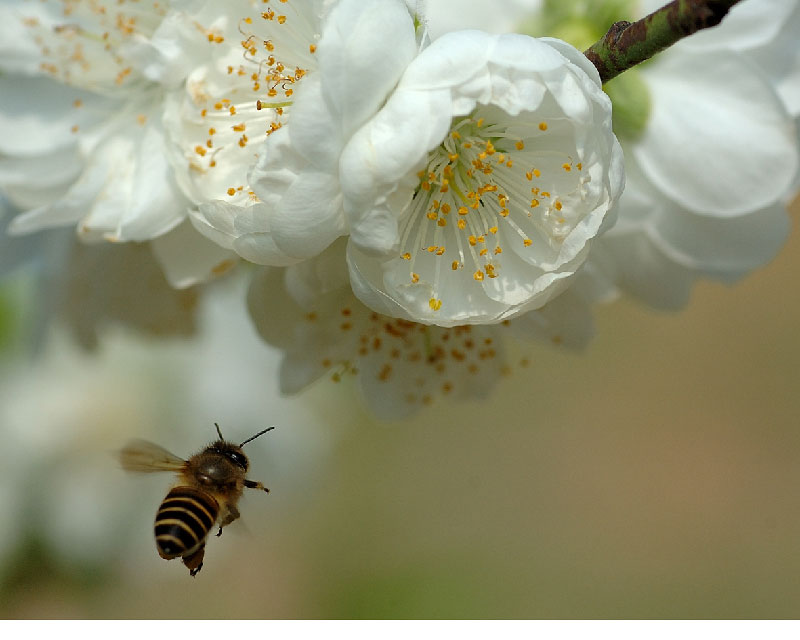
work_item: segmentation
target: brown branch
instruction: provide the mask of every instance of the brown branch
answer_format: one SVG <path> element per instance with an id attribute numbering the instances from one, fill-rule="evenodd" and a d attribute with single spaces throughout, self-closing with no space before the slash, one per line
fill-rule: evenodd
<path id="1" fill-rule="evenodd" d="M 718 25 L 732 6 L 740 0 L 675 0 L 660 9 L 634 23 L 622 21 L 613 24 L 604 37 L 584 52 L 587 57 L 599 71 L 602 82 L 607 82 L 626 70 L 644 61 L 678 41 L 700 30 Z"/>

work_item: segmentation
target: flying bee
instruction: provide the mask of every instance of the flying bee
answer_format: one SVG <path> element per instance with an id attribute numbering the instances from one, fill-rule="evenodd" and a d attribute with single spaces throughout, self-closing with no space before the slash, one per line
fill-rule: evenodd
<path id="1" fill-rule="evenodd" d="M 217 536 L 221 536 L 223 528 L 240 517 L 237 505 L 245 487 L 269 491 L 262 483 L 246 479 L 249 462 L 242 450 L 244 445 L 275 427 L 270 427 L 259 432 L 238 445 L 227 441 L 222 436 L 219 425 L 215 423 L 219 439 L 185 461 L 156 444 L 142 440 L 130 441 L 120 452 L 119 456 L 123 469 L 135 472 L 173 471 L 178 473 L 178 482 L 169 492 L 158 509 L 154 525 L 157 550 L 161 557 L 169 560 L 180 556 L 193 577 L 202 569 L 207 536 L 214 526 L 218 526 Z"/>

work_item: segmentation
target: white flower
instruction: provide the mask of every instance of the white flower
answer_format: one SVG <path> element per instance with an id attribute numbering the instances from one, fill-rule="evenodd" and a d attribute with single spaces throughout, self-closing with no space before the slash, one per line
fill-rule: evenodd
<path id="1" fill-rule="evenodd" d="M 73 241 L 69 253 L 68 260 L 55 280 L 43 293 L 51 298 L 47 303 L 52 306 L 57 319 L 70 330 L 76 341 L 83 347 L 92 348 L 98 344 L 99 337 L 112 326 L 121 326 L 131 331 L 151 337 L 188 336 L 196 334 L 196 317 L 201 291 L 197 288 L 174 288 L 169 286 L 150 247 L 134 243 L 119 246 L 103 245 L 88 246 Z"/>
<path id="2" fill-rule="evenodd" d="M 627 182 L 616 225 L 595 244 L 590 259 L 616 279 L 620 288 L 656 307 L 675 308 L 685 304 L 695 280 L 702 276 L 730 282 L 768 262 L 779 249 L 788 231 L 788 219 L 782 205 L 796 189 L 791 180 L 798 175 L 798 138 L 791 118 L 798 115 L 795 79 L 800 72 L 796 40 L 800 3 L 796 0 L 745 1 L 737 4 L 717 27 L 693 35 L 605 85 L 614 100 L 615 126 L 625 149 Z M 576 21 L 558 25 L 563 32 L 599 39 L 610 25 L 593 23 L 592 16 L 604 14 L 613 2 L 587 4 L 574 3 L 566 13 Z M 488 29 L 503 28 L 502 21 L 513 15 L 520 22 L 524 13 L 510 5 L 502 19 L 486 14 Z M 640 15 L 659 8 L 664 2 L 648 0 Z M 540 16 L 546 24 L 556 6 L 547 5 Z M 434 0 L 435 4 L 448 4 L 450 0 Z"/>
<path id="3" fill-rule="evenodd" d="M 288 115 L 295 91 L 303 77 L 316 67 L 316 50 L 321 18 L 331 0 L 295 0 L 267 4 L 245 0 L 226 1 L 226 12 L 232 19 L 220 23 L 214 34 L 222 40 L 212 56 L 201 59 L 188 75 L 184 86 L 167 97 L 165 121 L 178 182 L 196 205 L 217 201 L 226 206 L 244 207 L 257 201 L 247 183 L 247 174 L 258 157 L 257 150 L 271 132 L 278 129 Z M 201 217 L 196 216 L 201 230 L 206 228 Z M 218 12 L 218 2 L 209 7 Z"/>
<path id="4" fill-rule="evenodd" d="M 647 125 L 641 136 L 631 144 L 632 158 L 660 192 L 702 215 L 718 217 L 734 217 L 766 206 L 783 196 L 797 171 L 798 159 L 792 120 L 767 78 L 739 54 L 733 51 L 694 53 L 678 44 L 642 69 L 642 76 L 650 92 L 651 110 Z"/>
<path id="5" fill-rule="evenodd" d="M 300 75 L 275 85 L 280 94 L 272 104 L 275 124 L 263 123 L 248 147 L 269 135 L 265 144 L 258 149 L 258 164 L 251 178 L 252 184 L 213 180 L 219 185 L 213 201 L 200 207 L 200 215 L 193 218 L 196 227 L 223 246 L 230 247 L 249 260 L 264 264 L 288 264 L 317 254 L 343 233 L 346 225 L 342 215 L 338 185 L 338 159 L 342 147 L 355 130 L 380 107 L 418 48 L 414 20 L 405 3 L 398 0 L 376 0 L 366 3 L 356 0 L 342 0 L 333 7 L 323 22 L 318 42 L 300 39 L 305 51 Z M 296 125 L 280 127 L 287 106 Z M 309 47 L 314 50 L 314 59 L 309 58 Z M 241 92 L 245 94 L 251 89 L 245 86 Z M 253 206 L 242 207 L 249 200 Z M 310 29 L 305 38 L 313 37 Z"/>
<path id="6" fill-rule="evenodd" d="M 337 101 L 326 98 L 326 87 L 337 86 L 339 64 L 331 69 L 322 66 L 295 106 L 291 122 L 270 138 L 250 180 L 266 207 L 245 222 L 252 236 L 263 238 L 265 247 L 256 261 L 266 264 L 283 264 L 317 255 L 338 236 L 350 234 L 351 281 L 357 296 L 373 309 L 387 315 L 446 326 L 495 322 L 542 305 L 561 291 L 584 260 L 592 239 L 600 232 L 623 186 L 622 155 L 610 126 L 610 102 L 601 90 L 596 71 L 578 51 L 558 41 L 539 41 L 523 36 L 492 37 L 476 31 L 445 36 L 415 57 L 380 111 L 365 120 L 380 102 L 374 98 L 365 103 L 359 92 L 337 92 Z M 412 33 L 407 33 L 403 46 L 413 54 Z M 339 111 L 364 115 L 341 119 Z M 380 90 L 394 88 L 392 76 Z"/>
<path id="7" fill-rule="evenodd" d="M 144 11 L 132 13 L 115 5 L 78 2 L 69 4 L 50 2 L 3 8 L 2 21 L 14 23 L 20 31 L 8 46 L 20 41 L 37 42 L 40 51 L 33 51 L 30 68 L 12 63 L 3 55 L 2 66 L 7 72 L 30 72 L 30 77 L 2 75 L 2 150 L 7 171 L 3 181 L 14 204 L 30 209 L 12 222 L 11 232 L 20 233 L 81 221 L 78 232 L 89 238 L 102 237 L 114 240 L 141 240 L 163 234 L 183 219 L 183 198 L 169 181 L 159 112 L 160 86 L 147 80 L 126 53 L 126 47 L 138 39 L 152 37 L 165 12 L 149 7 Z M 21 159 L 22 165 L 14 175 L 9 175 L 12 163 Z M 14 107 L 25 102 L 32 108 L 24 110 Z"/>
<path id="8" fill-rule="evenodd" d="M 800 0 L 746 0 L 734 6 L 719 27 L 703 31 L 680 43 L 686 50 L 698 55 L 730 50 L 743 54 L 750 63 L 754 63 L 769 80 L 789 114 L 795 119 L 795 125 L 800 135 L 800 47 L 796 46 L 800 28 Z M 786 199 L 790 201 L 800 189 L 800 169 Z"/>
<path id="9" fill-rule="evenodd" d="M 788 110 L 794 116 L 800 115 L 800 49 L 797 45 L 798 31 L 800 27 L 800 0 L 745 0 L 733 6 L 721 24 L 715 28 L 704 30 L 680 42 L 681 47 L 698 54 L 726 50 L 733 50 L 744 54 L 762 69 L 775 87 Z M 642 12 L 652 11 L 660 5 L 659 0 L 644 0 Z"/>
<path id="10" fill-rule="evenodd" d="M 640 68 L 640 75 L 650 96 L 651 109 L 642 134 L 623 141 L 628 161 L 628 185 L 620 203 L 619 222 L 600 242 L 606 265 L 610 267 L 621 288 L 651 305 L 663 308 L 678 308 L 686 304 L 694 281 L 703 276 L 730 283 L 772 260 L 790 231 L 785 205 L 799 168 L 796 126 L 775 84 L 779 44 L 771 42 L 778 28 L 772 15 L 757 3 L 744 2 L 734 8 L 720 26 L 682 41 Z M 755 65 L 745 51 L 759 47 L 764 63 L 774 60 L 771 69 Z M 775 11 L 797 10 L 800 2 L 775 3 Z M 770 14 L 770 20 L 749 19 L 753 11 Z"/>
<path id="11" fill-rule="evenodd" d="M 496 322 L 541 306 L 563 290 L 586 257 L 593 238 L 612 222 L 611 211 L 623 188 L 622 153 L 611 131 L 610 101 L 601 90 L 596 71 L 580 52 L 560 41 L 540 40 L 518 35 L 493 36 L 475 31 L 450 33 L 435 42 L 412 63 L 384 109 L 352 138 L 342 157 L 344 205 L 351 219 L 349 260 L 354 291 L 368 306 L 388 314 L 441 325 Z M 394 256 L 384 262 L 373 256 L 393 250 Z"/>
<path id="12" fill-rule="evenodd" d="M 401 419 L 442 398 L 457 402 L 485 399 L 514 369 L 526 366 L 531 360 L 530 348 L 506 345 L 510 338 L 538 341 L 575 348 L 583 348 L 593 333 L 590 304 L 608 293 L 587 271 L 575 285 L 543 308 L 495 325 L 472 325 L 445 327 L 421 324 L 380 314 L 367 308 L 353 295 L 344 261 L 345 241 L 341 238 L 319 256 L 287 269 L 264 268 L 256 273 L 250 287 L 248 302 L 251 318 L 264 340 L 284 352 L 280 372 L 280 391 L 289 394 L 297 393 L 328 373 L 337 382 L 345 376 L 354 376 L 366 404 L 380 419 Z"/>
<path id="13" fill-rule="evenodd" d="M 150 247 L 137 243 L 88 245 L 78 242 L 74 235 L 63 230 L 55 230 L 23 239 L 0 237 L 0 275 L 16 282 L 12 290 L 24 289 L 26 294 L 17 306 L 23 309 L 17 311 L 24 320 L 19 339 L 35 351 L 41 349 L 49 328 L 53 323 L 66 326 L 78 344 L 87 349 L 95 347 L 100 336 L 111 326 L 117 325 L 151 337 L 184 336 L 194 334 L 199 291 L 195 288 L 174 288 L 169 285 Z"/>
<path id="14" fill-rule="evenodd" d="M 617 225 L 600 239 L 594 248 L 590 261 L 606 273 L 620 289 L 651 306 L 663 309 L 679 309 L 687 304 L 694 282 L 701 277 L 732 283 L 770 261 L 781 248 L 789 232 L 789 220 L 784 204 L 776 203 L 739 216 L 723 218 L 701 215 L 664 196 L 631 165 L 627 174 L 626 190 L 621 201 Z"/>
<path id="15" fill-rule="evenodd" d="M 195 46 L 213 46 L 200 24 L 157 3 L 140 6 L 107 2 L 75 2 L 14 3 L 0 7 L 0 19 L 8 36 L 0 49 L 0 67 L 6 72 L 0 78 L 0 183 L 11 201 L 24 212 L 13 220 L 8 230 L 16 235 L 74 223 L 83 241 L 143 241 L 164 237 L 182 250 L 164 256 L 166 271 L 174 286 L 185 286 L 210 275 L 232 255 L 197 235 L 178 231 L 186 218 L 188 202 L 176 183 L 167 155 L 162 116 L 164 92 L 181 81 L 189 63 L 185 54 Z M 187 9 L 200 4 L 186 2 Z"/>

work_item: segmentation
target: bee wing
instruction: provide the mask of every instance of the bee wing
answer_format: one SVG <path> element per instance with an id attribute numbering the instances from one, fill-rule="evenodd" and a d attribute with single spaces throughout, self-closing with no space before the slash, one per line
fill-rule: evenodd
<path id="1" fill-rule="evenodd" d="M 186 462 L 160 446 L 146 440 L 131 440 L 119 453 L 119 459 L 123 468 L 128 471 L 137 472 L 182 471 Z"/>

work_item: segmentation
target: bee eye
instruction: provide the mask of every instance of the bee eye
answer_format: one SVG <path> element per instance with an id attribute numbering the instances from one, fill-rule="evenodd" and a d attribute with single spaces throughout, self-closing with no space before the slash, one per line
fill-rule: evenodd
<path id="1" fill-rule="evenodd" d="M 242 455 L 236 452 L 228 452 L 228 456 L 231 461 L 238 466 L 247 471 L 248 464 L 247 459 Z"/>

